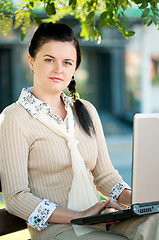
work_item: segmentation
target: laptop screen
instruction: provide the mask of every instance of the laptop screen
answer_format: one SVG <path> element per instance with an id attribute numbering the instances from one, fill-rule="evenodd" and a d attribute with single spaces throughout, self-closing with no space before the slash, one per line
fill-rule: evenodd
<path id="1" fill-rule="evenodd" d="M 133 153 L 132 176 L 132 204 L 159 201 L 159 190 L 158 186 L 159 178 L 159 114 L 135 114 L 133 124 Z"/>

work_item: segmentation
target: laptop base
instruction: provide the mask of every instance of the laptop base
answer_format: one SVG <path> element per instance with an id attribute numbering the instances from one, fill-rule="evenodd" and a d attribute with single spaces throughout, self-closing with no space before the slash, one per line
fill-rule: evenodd
<path id="1" fill-rule="evenodd" d="M 120 210 L 121 211 L 110 212 L 103 214 L 96 215 L 80 218 L 71 220 L 72 225 L 73 224 L 82 225 L 92 225 L 101 223 L 114 222 L 125 220 L 134 217 L 139 217 L 150 214 L 157 213 L 159 212 L 159 202 L 150 202 L 152 203 L 148 203 L 136 204 L 132 205 L 130 209 Z"/>

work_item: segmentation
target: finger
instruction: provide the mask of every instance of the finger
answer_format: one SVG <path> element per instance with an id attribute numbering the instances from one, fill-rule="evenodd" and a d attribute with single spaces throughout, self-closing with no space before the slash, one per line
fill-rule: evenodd
<path id="1" fill-rule="evenodd" d="M 109 202 L 107 205 L 107 207 L 113 208 L 117 210 L 123 210 L 123 208 L 117 204 L 112 202 Z"/>
<path id="2" fill-rule="evenodd" d="M 123 208 L 118 205 L 114 205 L 113 208 L 120 211 L 121 210 L 123 210 Z"/>
<path id="3" fill-rule="evenodd" d="M 123 208 L 117 204 L 113 202 L 110 201 L 110 199 L 103 201 L 105 208 L 113 208 L 117 210 L 122 210 Z"/>
<path id="4" fill-rule="evenodd" d="M 107 201 L 101 201 L 97 203 L 94 207 L 96 208 L 97 212 L 96 214 L 99 214 L 100 213 L 107 208 L 107 204 L 111 201 L 109 200 L 105 200 Z"/>
<path id="5" fill-rule="evenodd" d="M 105 206 L 106 209 L 108 203 L 109 204 L 110 203 L 110 199 L 106 200 L 103 200 L 102 202 L 104 207 Z"/>

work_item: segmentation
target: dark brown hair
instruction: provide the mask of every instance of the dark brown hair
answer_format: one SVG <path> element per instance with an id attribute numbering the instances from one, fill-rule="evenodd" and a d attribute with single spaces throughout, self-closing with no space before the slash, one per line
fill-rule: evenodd
<path id="1" fill-rule="evenodd" d="M 57 23 L 54 24 L 51 22 L 47 23 L 42 23 L 39 27 L 35 32 L 32 38 L 29 48 L 29 53 L 31 56 L 31 57 L 35 58 L 37 52 L 38 52 L 42 45 L 52 40 L 64 42 L 71 42 L 74 46 L 76 49 L 77 55 L 76 70 L 79 66 L 81 61 L 81 53 L 79 44 L 77 39 L 71 28 L 65 24 Z"/>

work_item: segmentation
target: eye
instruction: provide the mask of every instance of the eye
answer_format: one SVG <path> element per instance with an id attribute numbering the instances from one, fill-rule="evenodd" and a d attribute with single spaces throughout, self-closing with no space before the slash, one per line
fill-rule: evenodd
<path id="1" fill-rule="evenodd" d="M 46 62 L 52 63 L 53 61 L 53 59 L 49 58 L 45 59 Z"/>
<path id="2" fill-rule="evenodd" d="M 68 66 L 72 65 L 72 63 L 68 61 L 65 61 L 64 64 Z"/>

